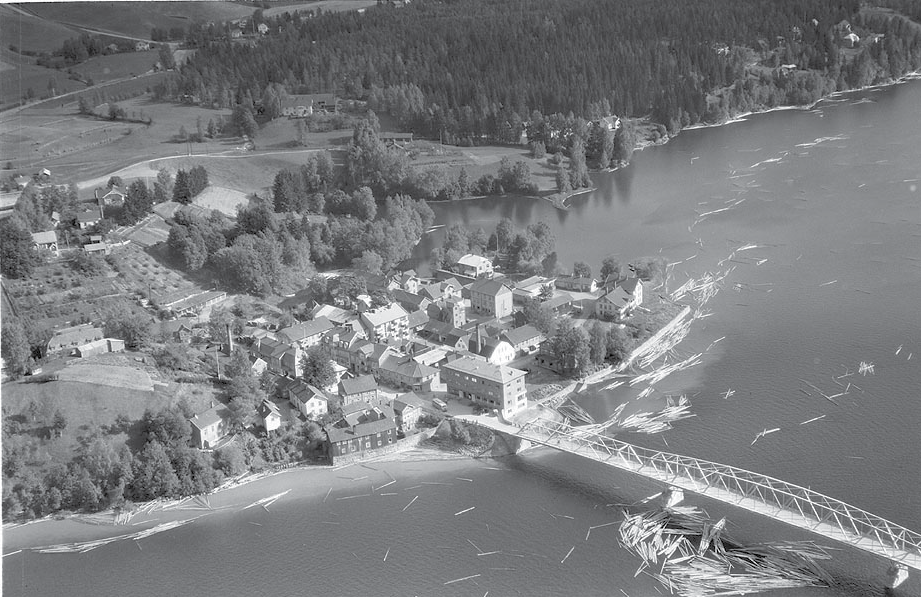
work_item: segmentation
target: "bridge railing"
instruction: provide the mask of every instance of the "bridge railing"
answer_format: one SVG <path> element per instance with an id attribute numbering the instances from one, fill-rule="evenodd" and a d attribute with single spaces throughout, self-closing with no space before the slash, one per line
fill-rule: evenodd
<path id="1" fill-rule="evenodd" d="M 824 524 L 833 526 L 856 543 L 862 538 L 870 538 L 887 548 L 909 553 L 921 559 L 921 534 L 868 512 L 815 491 L 775 478 L 736 467 L 637 446 L 615 439 L 586 433 L 567 424 L 539 420 L 523 425 L 518 436 L 565 449 L 563 441 L 590 451 L 600 460 L 619 459 L 632 466 L 626 467 L 639 473 L 646 469 L 653 469 L 654 477 L 667 482 L 682 479 L 686 488 L 689 480 L 705 488 L 721 489 L 738 497 L 739 502 L 750 499 L 778 507 L 778 514 L 781 510 L 794 511 L 817 526 Z M 892 559 L 900 559 L 899 554 L 892 553 Z"/>

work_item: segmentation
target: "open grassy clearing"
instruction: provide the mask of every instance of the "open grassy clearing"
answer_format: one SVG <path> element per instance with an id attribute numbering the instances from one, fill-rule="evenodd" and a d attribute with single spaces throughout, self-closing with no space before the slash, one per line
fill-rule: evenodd
<path id="1" fill-rule="evenodd" d="M 452 146 L 444 146 L 426 141 L 413 142 L 412 148 L 418 149 L 418 155 L 409 162 L 418 169 L 435 166 L 442 166 L 455 178 L 463 167 L 472 182 L 484 175 L 496 175 L 502 158 L 507 156 L 513 164 L 521 159 L 529 165 L 532 175 L 532 180 L 537 183 L 540 191 L 552 191 L 556 189 L 555 175 L 556 169 L 548 163 L 547 158 L 533 159 L 525 146 L 458 147 Z"/>
<path id="2" fill-rule="evenodd" d="M 249 201 L 249 197 L 246 193 L 236 190 L 218 186 L 211 185 L 192 200 L 194 204 L 208 209 L 217 210 L 229 216 L 236 216 L 237 205 L 246 205 Z"/>
<path id="3" fill-rule="evenodd" d="M 210 184 L 235 190 L 245 195 L 255 194 L 264 195 L 270 190 L 277 172 L 284 168 L 296 168 L 305 163 L 314 150 L 303 150 L 279 153 L 226 155 L 222 156 L 187 156 L 158 160 L 152 165 L 157 168 L 165 168 L 172 173 L 181 168 L 188 171 L 195 166 L 200 165 L 207 168 Z"/>
<path id="4" fill-rule="evenodd" d="M 115 171 L 147 159 L 181 154 L 189 152 L 189 144 L 172 142 L 182 125 L 190 132 L 196 131 L 196 119 L 201 117 L 204 127 L 211 118 L 217 120 L 222 114 L 229 119 L 230 112 L 164 103 L 151 102 L 141 97 L 117 102 L 129 117 L 152 118 L 152 125 L 108 120 L 78 115 L 75 97 L 62 108 L 59 104 L 46 104 L 40 108 L 31 108 L 5 116 L 0 123 L 0 137 L 4 142 L 4 154 L 9 155 L 16 167 L 40 168 L 47 167 L 55 173 L 59 181 L 81 181 L 95 177 L 107 177 Z M 193 152 L 207 153 L 232 150 L 239 140 L 209 140 L 191 146 Z M 98 87 L 86 91 L 101 100 L 105 92 L 110 99 L 118 88 Z M 126 81 L 140 85 L 151 84 L 159 74 Z M 104 181 L 80 186 L 89 189 L 87 196 L 91 196 L 93 188 Z"/>
<path id="5" fill-rule="evenodd" d="M 24 428 L 33 430 L 35 436 L 41 437 L 40 429 L 53 417 L 54 412 L 60 410 L 68 423 L 62 437 L 42 442 L 35 460 L 37 466 L 49 462 L 69 462 L 74 456 L 82 440 L 97 431 L 106 432 L 120 414 L 133 421 L 139 420 L 147 408 L 154 411 L 168 407 L 173 408 L 184 399 L 197 413 L 206 410 L 217 393 L 211 384 L 181 384 L 171 383 L 157 391 L 143 391 L 75 381 L 51 381 L 44 383 L 5 383 L 2 388 L 4 407 L 13 415 L 27 412 L 28 404 L 34 401 L 39 410 L 35 422 L 24 416 Z M 128 433 L 115 433 L 108 437 L 117 442 L 127 441 L 136 445 L 140 442 L 139 429 L 135 425 Z"/>
<path id="6" fill-rule="evenodd" d="M 31 88 L 35 100 L 45 97 L 49 97 L 51 93 L 48 86 L 53 78 L 56 95 L 86 89 L 85 83 L 68 78 L 66 72 L 46 68 L 22 61 L 18 64 L 8 60 L 3 55 L 3 63 L 14 68 L 7 68 L 0 71 L 0 108 L 7 108 L 21 102 Z"/>
<path id="7" fill-rule="evenodd" d="M 117 33 L 128 36 L 147 39 L 153 27 L 168 29 L 175 27 L 187 28 L 191 22 L 221 21 L 248 17 L 255 11 L 254 7 L 228 2 L 184 2 L 76 2 L 54 3 L 30 3 L 24 7 L 28 12 L 48 20 Z"/>
<path id="8" fill-rule="evenodd" d="M 72 361 L 64 368 L 57 372 L 58 380 L 63 381 L 81 382 L 138 391 L 153 391 L 153 385 L 149 373 L 137 367 L 104 364 L 94 361 L 85 361 L 81 359 Z"/>
<path id="9" fill-rule="evenodd" d="M 90 78 L 97 84 L 104 81 L 113 79 L 133 76 L 142 74 L 152 70 L 153 66 L 158 60 L 158 50 L 137 52 L 126 52 L 93 57 L 85 62 L 74 66 L 73 70 L 85 78 Z"/>
<path id="10" fill-rule="evenodd" d="M 78 36 L 78 32 L 72 28 L 44 19 L 19 12 L 5 5 L 0 5 L 0 37 L 3 41 L 3 46 L 16 45 L 20 50 L 33 51 L 50 51 L 60 47 L 63 40 Z"/>

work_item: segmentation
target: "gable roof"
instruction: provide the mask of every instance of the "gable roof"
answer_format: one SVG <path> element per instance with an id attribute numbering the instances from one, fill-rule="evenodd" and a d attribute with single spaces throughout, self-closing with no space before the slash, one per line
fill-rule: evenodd
<path id="1" fill-rule="evenodd" d="M 32 240 L 34 244 L 40 245 L 44 245 L 48 244 L 57 243 L 57 239 L 56 232 L 53 230 L 32 233 Z"/>
<path id="2" fill-rule="evenodd" d="M 378 384 L 372 375 L 363 375 L 356 378 L 349 378 L 341 380 L 339 384 L 339 391 L 341 395 L 349 395 L 358 394 L 371 391 L 376 391 L 378 388 Z"/>
<path id="3" fill-rule="evenodd" d="M 508 342 L 514 346 L 528 341 L 532 341 L 542 336 L 542 332 L 530 324 L 509 330 L 504 333 L 504 336 Z"/>
<path id="4" fill-rule="evenodd" d="M 334 328 L 334 326 L 328 318 L 322 316 L 313 320 L 294 325 L 279 331 L 279 336 L 287 339 L 292 342 L 298 342 L 326 332 Z"/>
<path id="5" fill-rule="evenodd" d="M 541 303 L 552 309 L 567 305 L 572 303 L 574 299 L 570 294 L 563 292 L 548 300 Z"/>
<path id="6" fill-rule="evenodd" d="M 97 208 L 92 208 L 81 211 L 77 214 L 76 219 L 81 223 L 94 223 L 102 219 L 100 212 Z"/>
<path id="7" fill-rule="evenodd" d="M 373 435 L 390 430 L 396 430 L 396 423 L 391 418 L 383 418 L 377 420 L 360 423 L 348 428 L 343 428 L 332 426 L 326 428 L 328 438 L 331 443 L 336 443 L 342 441 L 347 441 Z"/>
<path id="8" fill-rule="evenodd" d="M 264 399 L 257 408 L 258 415 L 264 419 L 270 416 L 282 417 L 280 411 L 276 404 L 267 399 Z"/>
<path id="9" fill-rule="evenodd" d="M 526 375 L 525 371 L 502 365 L 497 365 L 481 360 L 468 357 L 464 357 L 450 362 L 442 366 L 442 369 L 448 369 L 501 383 L 505 383 Z"/>
<path id="10" fill-rule="evenodd" d="M 482 256 L 471 254 L 465 254 L 456 262 L 457 264 L 476 268 L 483 266 L 492 267 L 492 262 L 488 259 Z"/>
<path id="11" fill-rule="evenodd" d="M 409 313 L 408 318 L 408 324 L 410 328 L 414 328 L 422 326 L 427 324 L 430 319 L 428 313 L 422 309 Z"/>
<path id="12" fill-rule="evenodd" d="M 477 293 L 484 294 L 495 297 L 501 295 L 499 294 L 511 293 L 511 289 L 503 280 L 489 279 L 479 279 L 473 283 L 470 290 Z"/>
<path id="13" fill-rule="evenodd" d="M 213 425 L 218 424 L 229 419 L 230 413 L 229 408 L 221 403 L 204 412 L 196 415 L 189 419 L 190 423 L 199 430 L 203 430 Z"/>
<path id="14" fill-rule="evenodd" d="M 362 323 L 369 327 L 373 328 L 390 322 L 408 316 L 407 311 L 397 303 L 393 303 L 386 307 L 368 311 L 361 314 L 361 319 Z"/>
<path id="15" fill-rule="evenodd" d="M 396 413 L 401 413 L 408 407 L 422 408 L 424 405 L 424 401 L 413 392 L 409 392 L 398 397 L 393 400 L 393 408 Z"/>

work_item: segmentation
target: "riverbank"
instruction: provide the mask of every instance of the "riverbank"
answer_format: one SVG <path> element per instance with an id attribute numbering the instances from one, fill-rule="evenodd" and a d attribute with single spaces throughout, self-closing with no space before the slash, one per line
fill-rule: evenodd
<path id="1" fill-rule="evenodd" d="M 684 127 L 671 134 L 667 133 L 655 140 L 645 139 L 637 141 L 634 146 L 634 151 L 641 151 L 649 147 L 654 147 L 664 145 L 684 131 L 696 130 L 720 127 L 736 123 L 743 122 L 751 116 L 783 111 L 807 111 L 814 110 L 821 103 L 856 92 L 863 92 L 883 89 L 915 80 L 921 79 L 921 71 L 912 71 L 896 79 L 873 85 L 833 92 L 820 98 L 809 104 L 791 105 L 784 105 L 739 113 L 731 115 L 725 120 L 717 123 L 699 123 Z M 651 130 L 664 125 L 647 120 L 639 120 L 644 126 Z M 604 171 L 613 171 L 630 164 L 628 163 L 616 168 L 608 169 Z"/>
<path id="2" fill-rule="evenodd" d="M 413 464 L 413 473 L 428 474 L 446 471 L 461 463 L 467 465 L 475 461 L 470 457 L 423 445 L 410 451 L 373 458 L 342 466 L 297 466 L 265 474 L 245 475 L 236 483 L 227 484 L 204 496 L 194 496 L 180 500 L 159 500 L 137 505 L 128 513 L 122 513 L 118 518 L 128 524 L 115 524 L 116 514 L 112 510 L 93 514 L 77 514 L 62 518 L 51 517 L 22 524 L 8 524 L 3 527 L 3 555 L 10 555 L 20 550 L 36 550 L 58 545 L 105 540 L 156 527 L 161 524 L 187 521 L 224 512 L 237 512 L 251 508 L 264 509 L 256 502 L 284 493 L 280 500 L 315 498 L 336 499 L 348 494 L 372 493 L 390 480 L 388 475 L 407 474 L 406 464 Z"/>

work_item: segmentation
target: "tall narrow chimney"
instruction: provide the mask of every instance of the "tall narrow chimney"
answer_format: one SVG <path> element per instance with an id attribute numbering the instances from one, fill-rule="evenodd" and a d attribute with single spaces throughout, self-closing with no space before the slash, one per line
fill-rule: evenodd
<path id="1" fill-rule="evenodd" d="M 232 354 L 233 350 L 233 339 L 231 331 L 231 327 L 230 323 L 226 323 L 227 345 L 227 353 L 228 355 Z"/>
<path id="2" fill-rule="evenodd" d="M 481 327 L 479 323 L 476 326 L 477 351 L 477 354 L 480 354 L 482 351 L 482 342 Z"/>

